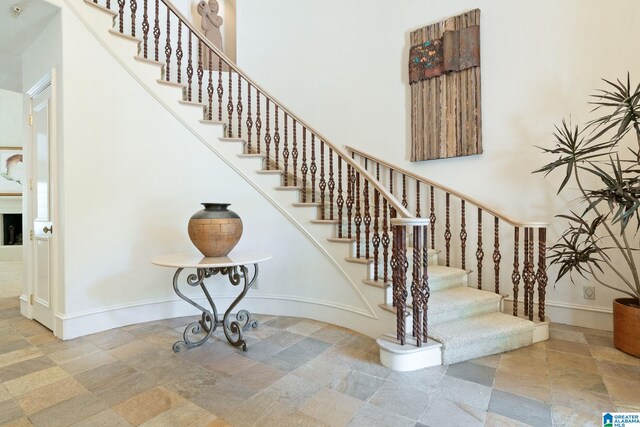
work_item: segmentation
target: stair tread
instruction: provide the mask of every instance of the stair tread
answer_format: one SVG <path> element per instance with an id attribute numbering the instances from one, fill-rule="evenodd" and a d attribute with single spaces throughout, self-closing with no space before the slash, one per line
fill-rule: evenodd
<path id="1" fill-rule="evenodd" d="M 498 338 L 504 338 L 508 336 L 526 333 L 532 333 L 535 327 L 534 323 L 511 315 L 498 312 L 485 314 L 446 322 L 435 325 L 429 326 L 429 336 L 434 339 L 442 343 L 444 347 L 457 347 Z"/>
<path id="2" fill-rule="evenodd" d="M 429 299 L 429 313 L 432 314 L 444 313 L 453 310 L 459 310 L 474 304 L 490 303 L 494 303 L 498 304 L 502 297 L 501 295 L 492 292 L 480 290 L 464 286 L 433 291 Z"/>

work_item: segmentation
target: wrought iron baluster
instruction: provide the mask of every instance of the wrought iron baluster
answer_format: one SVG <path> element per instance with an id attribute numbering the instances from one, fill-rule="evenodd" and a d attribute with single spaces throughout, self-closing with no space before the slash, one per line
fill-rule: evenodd
<path id="1" fill-rule="evenodd" d="M 279 122 L 279 117 L 278 119 L 279 111 L 279 105 L 274 103 L 275 112 L 275 116 L 274 121 L 275 121 L 274 128 L 274 134 L 273 138 L 274 144 L 274 148 L 275 170 L 279 169 L 279 147 L 280 143 Z"/>
<path id="2" fill-rule="evenodd" d="M 320 142 L 320 179 L 319 183 L 320 197 L 321 219 L 326 219 L 325 191 L 326 187 L 325 173 L 324 154 L 324 149 L 325 145 L 323 139 Z"/>
<path id="3" fill-rule="evenodd" d="M 338 238 L 343 238 L 343 207 L 344 203 L 343 192 L 342 169 L 342 158 L 338 154 L 337 159 L 337 167 L 338 171 L 337 174 L 338 178 L 338 182 L 337 189 L 338 187 L 336 203 L 337 207 L 338 227 Z"/>
<path id="4" fill-rule="evenodd" d="M 354 220 L 356 239 L 356 258 L 361 258 L 361 233 L 362 215 L 361 208 L 360 185 L 360 173 L 356 171 L 354 174 L 355 176 L 355 213 Z"/>
<path id="5" fill-rule="evenodd" d="M 463 270 L 466 269 L 466 242 L 467 238 L 466 223 L 466 213 L 465 200 L 461 200 L 461 229 L 460 233 L 461 251 L 461 267 Z"/>
<path id="6" fill-rule="evenodd" d="M 231 68 L 225 63 L 228 69 L 227 76 L 228 74 L 228 101 L 227 105 L 228 121 L 226 126 L 228 137 L 231 138 L 233 137 L 232 121 L 232 117 L 234 109 L 233 101 L 232 88 L 232 75 Z M 276 107 L 276 124 L 277 122 L 277 105 Z"/>
<path id="7" fill-rule="evenodd" d="M 513 289 L 513 315 L 516 316 L 518 315 L 518 297 L 519 285 L 521 277 L 519 270 L 519 227 L 516 226 L 514 229 L 514 256 L 512 277 Z"/>
<path id="8" fill-rule="evenodd" d="M 119 24 L 119 31 L 120 33 L 124 33 L 124 14 L 125 0 L 118 0 L 118 4 L 119 8 L 118 12 Z"/>
<path id="9" fill-rule="evenodd" d="M 166 64 L 165 67 L 165 80 L 170 82 L 170 71 L 171 55 L 172 51 L 170 35 L 170 11 L 167 6 L 167 12 L 166 16 L 167 16 L 166 26 L 165 59 Z"/>
<path id="10" fill-rule="evenodd" d="M 450 258 L 451 236 L 452 236 L 450 224 L 450 194 L 446 192 L 445 220 L 445 233 L 444 233 L 446 253 L 446 266 L 449 267 L 450 265 Z"/>
<path id="11" fill-rule="evenodd" d="M 197 69 L 198 87 L 198 103 L 202 103 L 202 82 L 204 74 L 202 59 L 202 42 L 196 34 L 198 41 L 198 65 Z"/>
<path id="12" fill-rule="evenodd" d="M 311 133 L 311 162 L 310 166 L 311 178 L 311 202 L 316 203 L 316 174 L 317 170 L 315 150 L 315 134 Z"/>
<path id="13" fill-rule="evenodd" d="M 545 304 L 546 288 L 548 280 L 546 269 L 546 228 L 540 228 L 538 231 L 539 235 L 538 246 L 538 271 L 536 275 L 538 283 L 538 317 L 540 321 L 545 321 Z"/>
<path id="14" fill-rule="evenodd" d="M 182 21 L 178 18 L 178 34 L 176 51 L 177 67 L 177 82 L 181 84 L 182 78 L 182 70 L 181 70 L 183 55 L 182 43 L 181 39 L 182 37 Z"/>
<path id="15" fill-rule="evenodd" d="M 246 122 L 247 130 L 247 148 L 248 152 L 252 152 L 252 133 L 253 123 L 252 116 L 251 93 L 251 84 L 247 80 L 247 118 Z"/>
<path id="16" fill-rule="evenodd" d="M 270 98 L 265 95 L 266 101 L 266 120 L 265 139 L 265 143 L 266 165 L 266 169 L 269 170 L 270 168 L 270 145 L 271 141 L 270 128 Z"/>
<path id="17" fill-rule="evenodd" d="M 421 217 L 420 200 L 420 181 L 417 181 L 416 179 L 416 217 L 419 218 Z"/>
<path id="18" fill-rule="evenodd" d="M 208 93 L 207 118 L 208 120 L 212 120 L 213 96 L 214 92 L 213 83 L 213 78 L 212 69 L 213 65 L 212 61 L 213 51 L 208 47 L 206 47 L 208 53 L 207 58 L 208 56 L 208 76 L 207 95 Z"/>
<path id="19" fill-rule="evenodd" d="M 283 158 L 283 163 L 284 169 L 283 174 L 284 180 L 284 186 L 288 186 L 288 161 L 289 157 L 288 140 L 288 114 L 285 110 L 284 117 L 284 135 Z"/>
<path id="20" fill-rule="evenodd" d="M 407 293 L 406 284 L 406 274 L 408 266 L 406 251 L 406 230 L 405 226 L 397 225 L 393 227 L 393 237 L 394 239 L 393 250 L 395 262 L 392 260 L 394 267 L 393 287 L 394 291 L 394 306 L 396 307 L 397 319 L 397 338 L 403 346 L 405 343 L 405 318 Z"/>
<path id="21" fill-rule="evenodd" d="M 188 49 L 188 53 L 187 76 L 188 81 L 187 94 L 187 100 L 192 102 L 192 80 L 193 76 L 192 53 L 192 32 L 189 28 Z"/>
<path id="22" fill-rule="evenodd" d="M 218 84 L 216 90 L 218 97 L 218 121 L 222 123 L 222 112 L 223 96 L 224 88 L 223 90 L 222 73 L 222 59 L 218 55 Z M 211 117 L 213 113 L 210 108 L 210 112 L 209 116 Z"/>
<path id="23" fill-rule="evenodd" d="M 148 11 L 148 0 L 143 0 L 143 20 L 142 24 L 143 36 L 143 57 L 146 58 L 148 57 L 148 34 L 149 30 Z"/>
<path id="24" fill-rule="evenodd" d="M 134 37 L 136 36 L 136 22 L 137 4 L 137 0 L 130 0 L 131 21 L 131 36 Z"/>
<path id="25" fill-rule="evenodd" d="M 334 195 L 335 185 L 333 163 L 333 150 L 329 147 L 329 179 L 327 185 L 329 192 L 329 208 L 330 212 L 329 217 L 332 221 L 334 218 Z"/>
<path id="26" fill-rule="evenodd" d="M 482 243 L 482 214 L 483 212 L 481 208 L 478 208 L 478 231 L 477 248 L 476 255 L 477 261 L 477 265 L 478 277 L 477 275 L 478 283 L 478 289 L 482 289 L 482 270 L 484 254 Z"/>
<path id="27" fill-rule="evenodd" d="M 383 231 L 381 240 L 383 248 L 383 280 L 386 284 L 389 280 L 388 272 L 389 262 L 389 250 L 388 252 L 390 241 L 389 233 L 388 212 L 388 203 L 386 198 L 383 198 L 383 211 L 382 215 L 383 225 L 382 229 Z"/>
<path id="28" fill-rule="evenodd" d="M 420 253 L 420 239 L 421 235 L 420 230 L 421 226 L 413 226 L 413 253 L 411 290 L 413 311 L 413 336 L 416 340 L 417 347 L 422 347 L 422 334 L 421 309 L 422 304 L 421 300 L 422 276 L 422 269 Z"/>
<path id="29" fill-rule="evenodd" d="M 529 315 L 529 290 L 531 279 L 529 274 L 530 270 L 529 264 L 530 260 L 529 255 L 529 228 L 525 226 L 524 231 L 523 258 L 523 271 L 522 275 L 523 281 L 523 307 L 524 315 L 527 316 Z"/>
<path id="30" fill-rule="evenodd" d="M 242 94 L 241 84 L 242 80 L 240 75 L 241 74 L 237 73 L 237 79 L 238 93 L 236 106 L 237 120 L 237 137 L 240 138 L 242 137 L 241 126 L 242 128 L 242 115 L 243 111 Z M 232 75 L 230 71 L 230 79 Z"/>
<path id="31" fill-rule="evenodd" d="M 347 209 L 347 236 L 350 240 L 352 237 L 352 220 L 354 199 L 353 190 L 354 186 L 355 176 L 353 172 L 353 166 L 349 163 L 347 163 L 347 199 L 346 203 Z"/>
<path id="32" fill-rule="evenodd" d="M 434 192 L 434 188 L 432 185 L 430 188 L 430 213 L 429 217 L 430 221 L 431 241 L 431 249 L 435 249 L 435 230 L 436 218 L 435 211 Z"/>
<path id="33" fill-rule="evenodd" d="M 528 251 L 529 257 L 529 273 L 530 283 L 528 288 L 529 292 L 528 301 L 528 314 L 529 320 L 533 321 L 534 313 L 533 305 L 534 299 L 534 293 L 536 278 L 534 270 L 534 229 L 529 227 L 529 247 Z"/>
<path id="34" fill-rule="evenodd" d="M 499 248 L 499 218 L 494 216 L 494 250 L 493 255 L 495 278 L 495 293 L 499 295 L 500 279 L 500 268 L 501 254 Z"/>
<path id="35" fill-rule="evenodd" d="M 298 177 L 297 170 L 299 151 L 298 153 L 297 134 L 297 121 L 293 118 L 293 135 L 292 150 L 291 154 L 292 158 L 293 185 L 296 186 L 298 185 Z"/>
<path id="36" fill-rule="evenodd" d="M 305 126 L 302 126 L 302 164 L 301 168 L 302 178 L 302 189 L 303 187 L 302 196 L 302 202 L 306 204 L 307 198 L 307 174 L 308 170 L 307 161 L 307 130 Z"/>
<path id="37" fill-rule="evenodd" d="M 405 174 L 402 174 L 402 204 L 406 209 L 408 206 L 407 195 L 406 176 Z"/>
<path id="38" fill-rule="evenodd" d="M 364 201 L 364 212 L 363 221 L 365 228 L 365 258 L 370 260 L 370 235 L 371 215 L 370 211 L 369 188 L 369 182 L 365 178 L 364 183 L 364 191 L 363 195 Z"/>
<path id="39" fill-rule="evenodd" d="M 155 8 L 154 13 L 155 11 L 154 26 L 153 32 L 154 38 L 154 57 L 155 61 L 159 61 L 159 43 L 160 37 L 159 14 L 159 0 L 155 0 Z"/>
<path id="40" fill-rule="evenodd" d="M 260 112 L 260 93 L 256 88 L 256 119 L 255 123 L 256 129 L 256 137 L 257 153 L 261 153 L 261 132 L 262 124 Z"/>

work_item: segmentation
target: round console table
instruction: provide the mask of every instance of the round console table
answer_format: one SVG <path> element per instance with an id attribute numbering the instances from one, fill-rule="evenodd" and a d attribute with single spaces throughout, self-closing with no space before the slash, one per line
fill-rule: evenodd
<path id="1" fill-rule="evenodd" d="M 183 332 L 183 340 L 175 342 L 172 350 L 177 353 L 184 348 L 191 348 L 199 346 L 206 342 L 217 328 L 221 325 L 228 341 L 233 345 L 239 347 L 246 351 L 247 346 L 243 336 L 243 331 L 250 327 L 254 328 L 258 327 L 258 321 L 253 319 L 247 310 L 239 310 L 235 315 L 235 320 L 231 319 L 231 312 L 241 301 L 255 282 L 258 275 L 258 264 L 273 258 L 270 254 L 255 252 L 235 251 L 224 257 L 203 257 L 199 254 L 187 253 L 165 255 L 154 258 L 151 262 L 155 265 L 177 269 L 173 277 L 173 289 L 179 297 L 202 312 L 200 320 L 189 324 Z M 220 321 L 216 306 L 204 283 L 205 279 L 218 274 L 226 276 L 234 287 L 242 284 L 242 290 L 238 296 L 231 304 Z M 179 288 L 179 277 L 185 268 L 195 268 L 197 272 L 189 274 L 186 278 L 187 285 L 201 288 L 211 306 L 210 310 L 200 305 L 183 294 Z M 194 340 L 190 339 L 189 334 L 196 336 L 204 330 L 205 337 Z M 253 265 L 253 273 L 249 273 L 249 265 Z"/>

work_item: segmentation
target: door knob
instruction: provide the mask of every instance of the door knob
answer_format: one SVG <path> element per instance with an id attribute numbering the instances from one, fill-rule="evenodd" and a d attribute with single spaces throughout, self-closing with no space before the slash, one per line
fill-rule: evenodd
<path id="1" fill-rule="evenodd" d="M 43 232 L 46 233 L 53 232 L 53 226 L 49 227 L 45 226 L 43 229 Z"/>

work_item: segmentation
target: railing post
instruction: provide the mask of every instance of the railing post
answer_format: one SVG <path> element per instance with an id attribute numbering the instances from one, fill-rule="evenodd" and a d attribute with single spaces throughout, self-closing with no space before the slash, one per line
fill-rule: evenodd
<path id="1" fill-rule="evenodd" d="M 514 230 L 514 256 L 512 277 L 513 289 L 513 315 L 518 317 L 518 299 L 519 285 L 521 278 L 519 270 L 519 227 L 516 226 Z"/>

